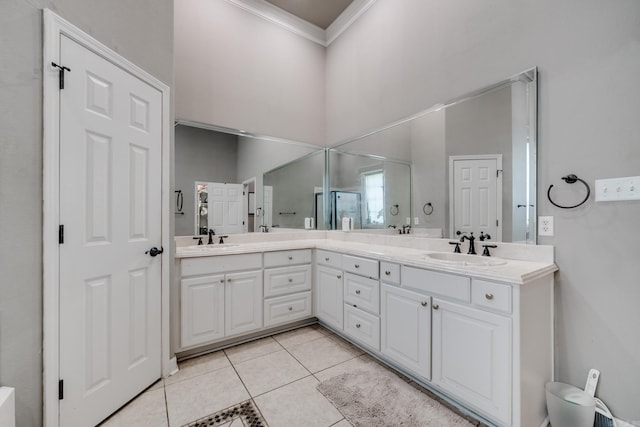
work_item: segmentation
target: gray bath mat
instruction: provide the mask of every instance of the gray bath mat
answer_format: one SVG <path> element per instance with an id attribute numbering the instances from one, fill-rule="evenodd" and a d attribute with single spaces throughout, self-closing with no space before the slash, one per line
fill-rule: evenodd
<path id="1" fill-rule="evenodd" d="M 379 368 L 373 372 L 369 369 L 360 369 L 331 378 L 319 384 L 317 389 L 334 404 L 350 423 L 357 427 L 386 426 L 419 427 L 466 427 L 477 426 L 479 422 L 471 422 L 401 379 L 393 373 L 385 369 Z"/>

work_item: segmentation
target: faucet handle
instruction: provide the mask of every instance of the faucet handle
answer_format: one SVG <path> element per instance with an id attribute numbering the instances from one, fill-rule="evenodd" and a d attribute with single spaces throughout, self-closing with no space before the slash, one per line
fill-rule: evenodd
<path id="1" fill-rule="evenodd" d="M 450 245 L 455 245 L 454 252 L 455 253 L 461 253 L 460 248 L 460 242 L 455 241 L 453 242 L 449 242 Z"/>
<path id="2" fill-rule="evenodd" d="M 198 237 L 193 237 L 194 240 L 198 240 L 198 245 L 203 245 L 202 238 L 201 236 L 196 236 Z"/>
<path id="3" fill-rule="evenodd" d="M 219 244 L 224 244 L 224 242 L 223 238 L 227 238 L 230 236 L 226 235 L 220 235 L 219 238 Z"/>
<path id="4" fill-rule="evenodd" d="M 487 257 L 491 256 L 489 250 L 489 248 L 497 248 L 497 245 L 493 244 L 487 244 L 485 245 L 483 244 L 484 249 L 482 255 L 483 256 L 487 256 Z"/>

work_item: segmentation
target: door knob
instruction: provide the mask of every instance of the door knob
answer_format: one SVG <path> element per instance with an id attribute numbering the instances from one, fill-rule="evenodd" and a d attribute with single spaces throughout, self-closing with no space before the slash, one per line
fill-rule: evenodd
<path id="1" fill-rule="evenodd" d="M 152 257 L 154 257 L 158 255 L 163 253 L 163 249 L 162 246 L 159 250 L 157 247 L 152 247 L 151 249 L 145 252 L 145 254 L 149 254 Z"/>

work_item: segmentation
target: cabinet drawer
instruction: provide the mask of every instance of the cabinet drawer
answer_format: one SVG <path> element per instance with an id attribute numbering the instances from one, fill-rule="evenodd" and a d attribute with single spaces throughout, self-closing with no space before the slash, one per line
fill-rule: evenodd
<path id="1" fill-rule="evenodd" d="M 401 270 L 402 278 L 402 287 L 413 289 L 430 294 L 440 295 L 461 301 L 470 302 L 470 278 L 451 274 L 442 273 L 410 267 L 403 266 Z"/>
<path id="2" fill-rule="evenodd" d="M 316 250 L 315 260 L 317 264 L 327 265 L 338 269 L 342 269 L 342 255 L 337 253 L 323 250 Z"/>
<path id="3" fill-rule="evenodd" d="M 268 327 L 309 317 L 312 316 L 311 291 L 296 294 L 265 299 L 264 304 L 264 326 Z"/>
<path id="4" fill-rule="evenodd" d="M 311 262 L 311 249 L 304 249 L 302 250 L 281 251 L 271 252 L 266 252 L 264 255 L 264 262 L 265 268 L 302 264 L 306 264 Z"/>
<path id="5" fill-rule="evenodd" d="M 471 301 L 473 305 L 487 308 L 506 313 L 511 313 L 512 302 L 511 291 L 511 286 L 477 279 L 472 279 L 471 297 Z"/>
<path id="6" fill-rule="evenodd" d="M 342 255 L 342 265 L 344 270 L 350 272 L 364 276 L 376 279 L 379 277 L 379 272 L 378 261 L 364 258 L 356 257 L 348 255 Z"/>
<path id="7" fill-rule="evenodd" d="M 381 280 L 387 283 L 399 285 L 400 283 L 400 265 L 398 264 L 381 261 L 380 264 L 380 276 Z"/>
<path id="8" fill-rule="evenodd" d="M 264 296 L 269 297 L 293 293 L 311 289 L 311 265 L 306 265 L 268 269 L 264 270 Z"/>
<path id="9" fill-rule="evenodd" d="M 181 262 L 181 276 L 189 276 L 243 270 L 252 270 L 262 268 L 262 253 L 252 253 L 254 254 L 230 255 L 212 256 L 193 258 L 184 258 Z"/>
<path id="10" fill-rule="evenodd" d="M 349 273 L 345 273 L 344 278 L 344 299 L 345 303 L 355 306 L 363 310 L 368 311 L 376 315 L 380 314 L 379 313 L 380 300 L 379 283 L 377 280 L 359 276 Z"/>
<path id="11" fill-rule="evenodd" d="M 380 318 L 348 305 L 344 306 L 344 333 L 356 341 L 369 347 L 380 352 Z"/>

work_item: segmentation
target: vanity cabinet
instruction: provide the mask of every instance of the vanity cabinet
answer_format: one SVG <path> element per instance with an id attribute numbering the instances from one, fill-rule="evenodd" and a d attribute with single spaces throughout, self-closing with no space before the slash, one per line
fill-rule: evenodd
<path id="1" fill-rule="evenodd" d="M 205 344 L 227 337 L 256 330 L 262 328 L 262 254 L 249 254 L 214 257 L 193 258 L 182 260 L 181 267 L 180 294 L 181 298 L 180 311 L 181 330 L 180 339 L 180 346 L 184 348 Z"/>
<path id="2" fill-rule="evenodd" d="M 321 265 L 316 267 L 316 284 L 315 288 L 316 316 L 317 318 L 331 327 L 341 331 L 343 330 L 343 274 L 341 270 Z"/>
<path id="3" fill-rule="evenodd" d="M 433 383 L 462 399 L 479 410 L 508 425 L 511 421 L 511 331 L 511 318 L 464 305 L 433 297 L 432 311 Z"/>
<path id="4" fill-rule="evenodd" d="M 413 291 L 386 284 L 381 284 L 381 351 L 383 355 L 422 378 L 430 380 L 431 356 L 431 304 L 430 297 Z"/>
<path id="5" fill-rule="evenodd" d="M 203 277 L 186 279 L 181 279 L 181 347 L 188 347 L 213 341 L 224 337 L 225 332 L 224 325 L 224 297 L 225 279 L 223 274 Z"/>
<path id="6" fill-rule="evenodd" d="M 311 291 L 312 287 L 311 270 L 311 249 L 270 252 L 264 254 L 264 326 L 269 327 L 310 317 L 312 316 L 312 300 Z"/>
<path id="7" fill-rule="evenodd" d="M 230 336 L 253 331 L 262 328 L 263 322 L 262 310 L 263 300 L 262 271 L 253 271 L 244 273 L 226 274 L 225 279 L 225 336 Z"/>
<path id="8" fill-rule="evenodd" d="M 249 254 L 212 257 L 191 258 L 182 260 L 180 268 L 181 279 L 180 284 L 180 316 L 181 324 L 180 347 L 187 348 L 210 343 L 224 338 L 249 332 L 262 328 L 262 302 L 263 298 L 262 279 L 262 254 Z"/>

